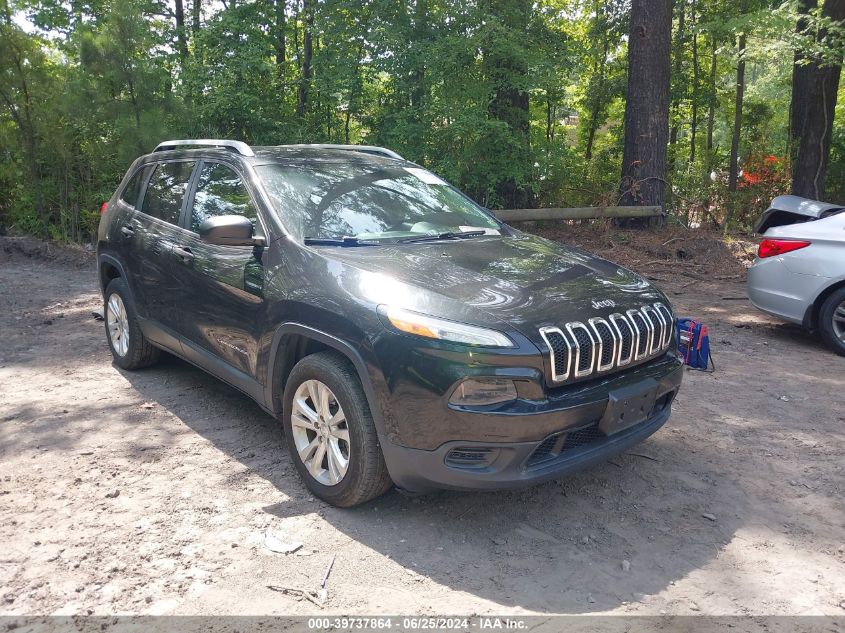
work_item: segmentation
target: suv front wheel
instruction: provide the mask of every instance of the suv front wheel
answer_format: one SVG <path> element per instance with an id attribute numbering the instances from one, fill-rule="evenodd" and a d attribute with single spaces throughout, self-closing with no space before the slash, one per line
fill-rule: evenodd
<path id="1" fill-rule="evenodd" d="M 152 345 L 144 336 L 139 326 L 136 312 L 125 281 L 118 277 L 109 283 L 104 294 L 104 318 L 107 340 L 115 362 L 120 367 L 127 370 L 132 370 L 153 365 L 160 357 L 160 350 Z"/>
<path id="2" fill-rule="evenodd" d="M 284 393 L 282 422 L 290 455 L 301 477 L 314 495 L 335 506 L 350 507 L 363 503 L 384 493 L 390 488 L 391 483 L 381 451 L 374 422 L 359 379 L 353 367 L 345 358 L 330 352 L 320 352 L 306 357 L 296 364 L 287 380 Z"/>

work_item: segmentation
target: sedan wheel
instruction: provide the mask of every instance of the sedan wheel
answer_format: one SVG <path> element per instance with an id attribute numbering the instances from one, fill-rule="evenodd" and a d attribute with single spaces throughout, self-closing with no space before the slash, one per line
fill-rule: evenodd
<path id="1" fill-rule="evenodd" d="M 845 302 L 841 302 L 835 309 L 832 318 L 832 324 L 833 330 L 838 339 L 844 343 L 845 343 Z"/>
<path id="2" fill-rule="evenodd" d="M 120 357 L 125 357 L 129 348 L 129 326 L 126 308 L 121 298 L 117 293 L 113 293 L 108 300 L 106 317 L 109 336 L 114 350 Z"/>
<path id="3" fill-rule="evenodd" d="M 822 338 L 828 346 L 838 354 L 845 356 L 845 286 L 832 292 L 823 303 L 818 314 L 818 325 Z"/>
<path id="4" fill-rule="evenodd" d="M 334 486 L 342 481 L 348 470 L 351 450 L 349 431 L 346 417 L 334 393 L 322 381 L 311 379 L 302 383 L 294 393 L 291 411 L 291 428 L 293 438 L 299 458 L 315 480 L 326 486 Z"/>

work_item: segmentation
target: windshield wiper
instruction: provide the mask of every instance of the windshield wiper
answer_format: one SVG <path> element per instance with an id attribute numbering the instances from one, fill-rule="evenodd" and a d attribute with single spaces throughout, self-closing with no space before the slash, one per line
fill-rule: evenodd
<path id="1" fill-rule="evenodd" d="M 410 243 L 430 241 L 464 239 L 486 235 L 486 231 L 482 230 L 472 230 L 474 231 L 452 232 L 446 232 L 434 235 L 424 235 L 417 237 L 411 237 L 398 240 L 398 243 Z"/>
<path id="2" fill-rule="evenodd" d="M 380 246 L 382 243 L 372 240 L 365 240 L 354 237 L 344 237 L 339 239 L 335 238 L 326 238 L 304 237 L 304 245 L 333 246 L 349 247 L 370 246 Z"/>

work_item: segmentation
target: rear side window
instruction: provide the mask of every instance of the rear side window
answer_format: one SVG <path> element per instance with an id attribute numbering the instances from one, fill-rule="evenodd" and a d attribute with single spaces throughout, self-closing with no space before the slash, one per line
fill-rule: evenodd
<path id="1" fill-rule="evenodd" d="M 138 199 L 140 192 L 143 176 L 147 170 L 143 168 L 138 170 L 137 170 L 125 187 L 120 197 L 122 201 L 133 207 L 137 205 Z"/>
<path id="2" fill-rule="evenodd" d="M 147 214 L 177 226 L 184 197 L 195 163 L 191 162 L 158 163 L 151 177 L 144 196 L 142 211 Z"/>
<path id="3" fill-rule="evenodd" d="M 204 163 L 201 170 L 194 199 L 191 217 L 191 230 L 198 233 L 200 225 L 208 218 L 227 215 L 240 215 L 246 217 L 255 222 L 257 214 L 249 193 L 238 174 L 227 166 L 219 163 Z"/>

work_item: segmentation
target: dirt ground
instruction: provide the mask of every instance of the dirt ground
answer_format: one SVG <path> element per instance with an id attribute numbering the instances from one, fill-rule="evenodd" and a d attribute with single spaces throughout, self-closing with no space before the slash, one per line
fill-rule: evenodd
<path id="1" fill-rule="evenodd" d="M 13 238 L 0 240 L 0 614 L 597 614 L 845 614 L 845 360 L 828 351 L 812 336 L 760 314 L 744 298 L 744 265 L 750 245 L 680 232 L 651 234 L 569 229 L 547 231 L 639 269 L 667 291 L 678 313 L 701 316 L 711 327 L 716 373 L 688 372 L 669 424 L 642 445 L 587 472 L 526 490 L 492 494 L 441 493 L 413 500 L 393 492 L 359 509 L 337 510 L 310 497 L 282 447 L 278 425 L 246 397 L 180 360 L 168 358 L 157 367 L 130 374 L 112 366 L 102 325 L 90 313 L 100 307 L 92 255 Z M 334 556 L 323 607 L 281 588 L 316 590 Z M 267 532 L 281 541 L 300 541 L 304 547 L 292 554 L 273 553 L 264 545 Z"/>

